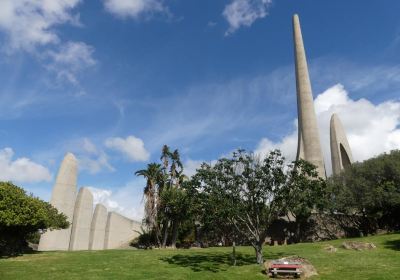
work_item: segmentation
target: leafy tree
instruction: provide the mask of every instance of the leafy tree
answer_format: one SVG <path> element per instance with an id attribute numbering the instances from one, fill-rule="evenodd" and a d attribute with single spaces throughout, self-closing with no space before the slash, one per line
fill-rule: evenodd
<path id="1" fill-rule="evenodd" d="M 63 229 L 69 226 L 66 216 L 62 213 L 58 213 L 57 209 L 52 206 L 48 203 L 41 200 L 31 195 L 27 195 L 23 189 L 8 182 L 0 182 L 0 254 L 12 255 L 20 253 L 27 245 L 26 240 L 29 236 L 35 233 L 39 230 L 56 229 Z"/>
<path id="2" fill-rule="evenodd" d="M 322 189 L 322 180 L 318 176 L 314 166 L 302 161 L 286 166 L 284 158 L 279 151 L 272 151 L 266 158 L 262 160 L 243 150 L 239 150 L 230 158 L 222 158 L 213 166 L 204 164 L 194 177 L 194 185 L 198 191 L 198 195 L 202 198 L 209 196 L 206 201 L 210 205 L 203 205 L 204 209 L 209 207 L 215 211 L 207 211 L 211 217 L 207 218 L 213 221 L 220 219 L 224 221 L 220 224 L 226 225 L 229 232 L 233 228 L 237 234 L 243 236 L 255 249 L 257 263 L 263 263 L 262 247 L 268 232 L 268 227 L 278 218 L 285 215 L 291 210 L 296 210 L 294 206 L 296 201 L 308 201 L 308 195 L 302 197 L 301 193 L 310 189 Z"/>
<path id="3" fill-rule="evenodd" d="M 398 217 L 400 216 L 400 150 L 395 150 L 387 154 L 383 154 L 360 163 L 355 163 L 338 175 L 330 178 L 328 182 L 329 189 L 332 196 L 330 207 L 331 212 L 341 214 L 349 218 L 357 231 L 363 234 L 375 233 L 379 229 L 396 230 L 400 229 L 400 221 Z M 345 230 L 352 230 L 345 224 L 341 224 Z"/>
<path id="4" fill-rule="evenodd" d="M 169 234 L 171 234 L 171 246 L 175 248 L 178 237 L 179 227 L 185 218 L 182 214 L 187 206 L 186 199 L 186 191 L 180 187 L 187 178 L 183 173 L 183 166 L 180 157 L 179 151 L 175 150 L 171 154 L 169 146 L 164 145 L 162 151 L 160 159 L 163 164 L 152 163 L 148 165 L 147 169 L 137 171 L 135 174 L 147 178 L 147 183 L 144 191 L 144 195 L 146 199 L 145 211 L 146 217 L 145 222 L 149 224 L 151 229 L 156 231 L 157 241 L 158 245 L 165 248 L 167 244 Z"/>

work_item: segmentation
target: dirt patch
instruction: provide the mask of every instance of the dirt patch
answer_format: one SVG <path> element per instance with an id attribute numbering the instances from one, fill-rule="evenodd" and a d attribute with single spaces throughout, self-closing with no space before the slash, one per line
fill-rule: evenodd
<path id="1" fill-rule="evenodd" d="M 270 266 L 272 262 L 280 261 L 292 263 L 300 263 L 301 265 L 301 271 L 302 271 L 301 275 L 301 279 L 305 279 L 309 278 L 318 274 L 315 268 L 311 263 L 311 262 L 304 258 L 297 256 L 287 256 L 289 257 L 279 258 L 281 259 L 266 261 L 264 264 L 265 270 L 268 274 L 269 271 Z M 292 279 L 295 277 L 291 276 L 287 276 L 281 275 L 283 276 L 278 276 L 279 279 Z M 270 279 L 273 276 L 269 274 Z"/>
<path id="2" fill-rule="evenodd" d="M 376 246 L 372 243 L 357 242 L 351 241 L 346 241 L 348 242 L 343 242 L 342 245 L 343 248 L 349 250 L 355 250 L 359 251 L 376 249 Z"/>

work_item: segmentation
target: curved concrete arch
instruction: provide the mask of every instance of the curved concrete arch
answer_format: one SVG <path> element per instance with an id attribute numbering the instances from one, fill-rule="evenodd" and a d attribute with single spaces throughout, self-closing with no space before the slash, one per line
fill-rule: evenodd
<path id="1" fill-rule="evenodd" d="M 77 187 L 77 175 L 78 165 L 75 156 L 71 153 L 67 153 L 64 158 L 60 166 L 53 189 L 50 203 L 61 212 L 65 214 L 69 222 L 72 223 L 73 218 Z M 70 241 L 71 231 L 71 225 L 68 229 L 56 230 L 46 232 L 41 236 L 38 249 L 39 251 L 60 250 L 68 250 Z"/>
<path id="2" fill-rule="evenodd" d="M 351 150 L 343 127 L 341 122 L 337 114 L 333 114 L 330 121 L 330 143 L 331 151 L 332 171 L 334 175 L 338 174 L 345 168 L 349 167 L 353 163 L 353 159 Z"/>
<path id="3" fill-rule="evenodd" d="M 103 250 L 104 248 L 105 233 L 108 215 L 107 210 L 105 206 L 101 204 L 97 204 L 94 212 L 91 224 L 89 242 L 89 250 Z"/>
<path id="4" fill-rule="evenodd" d="M 93 214 L 93 196 L 88 188 L 81 188 L 78 194 L 77 199 L 75 205 L 74 216 L 72 226 L 71 237 L 69 249 L 72 250 L 89 250 L 89 239 L 91 227 L 91 223 Z"/>

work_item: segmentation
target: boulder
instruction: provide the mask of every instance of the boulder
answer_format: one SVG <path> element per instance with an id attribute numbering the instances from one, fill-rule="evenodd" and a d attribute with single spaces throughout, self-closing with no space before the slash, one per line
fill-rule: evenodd
<path id="1" fill-rule="evenodd" d="M 337 248 L 335 248 L 335 247 L 331 245 L 328 245 L 324 247 L 324 251 L 325 250 L 329 252 L 333 253 L 337 252 Z"/>
<path id="2" fill-rule="evenodd" d="M 350 250 L 358 250 L 356 251 L 371 250 L 376 248 L 376 246 L 372 243 L 358 242 L 352 241 L 347 241 L 342 243 L 342 247 L 345 249 Z"/>

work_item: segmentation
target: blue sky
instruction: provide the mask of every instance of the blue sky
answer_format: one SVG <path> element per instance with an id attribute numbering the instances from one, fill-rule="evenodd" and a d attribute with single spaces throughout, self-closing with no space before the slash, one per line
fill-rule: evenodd
<path id="1" fill-rule="evenodd" d="M 0 180 L 11 180 L 47 200 L 60 162 L 66 152 L 74 152 L 80 163 L 79 186 L 91 186 L 97 200 L 136 219 L 142 215 L 141 194 L 144 182 L 133 175 L 134 171 L 145 167 L 148 162 L 157 161 L 163 144 L 179 149 L 189 174 L 203 161 L 211 161 L 239 147 L 264 153 L 273 148 L 281 148 L 289 158 L 293 158 L 296 148 L 296 106 L 291 19 L 294 13 L 299 13 L 308 58 L 326 165 L 330 168 L 328 128 L 330 115 L 337 111 L 346 129 L 355 160 L 362 160 L 391 149 L 400 148 L 400 16 L 400 2 L 396 0 L 377 1 L 319 0 L 300 1 L 280 0 L 58 0 L 2 0 L 0 7 Z"/>

